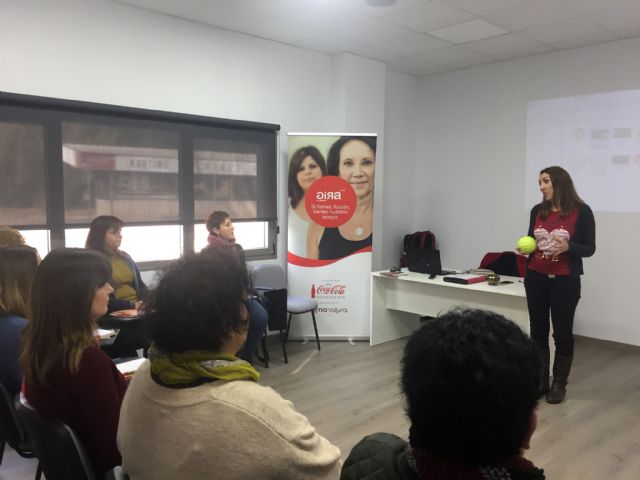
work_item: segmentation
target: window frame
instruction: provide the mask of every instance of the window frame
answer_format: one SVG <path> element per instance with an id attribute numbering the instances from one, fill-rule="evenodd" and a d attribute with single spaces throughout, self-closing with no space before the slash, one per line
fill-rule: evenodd
<path id="1" fill-rule="evenodd" d="M 251 221 L 268 223 L 268 248 L 246 250 L 246 257 L 252 260 L 276 258 L 278 234 L 277 167 L 277 139 L 280 125 L 228 119 L 94 103 L 0 92 L 0 120 L 38 125 L 43 127 L 45 183 L 45 205 L 46 225 L 16 225 L 20 230 L 45 229 L 49 231 L 51 249 L 65 247 L 65 228 L 89 227 L 89 223 L 65 223 L 65 213 L 62 150 L 62 125 L 69 122 L 164 130 L 178 136 L 178 217 L 176 221 L 125 222 L 128 226 L 179 225 L 182 230 L 182 254 L 194 251 L 194 225 L 206 219 L 195 218 L 194 169 L 194 147 L 196 139 L 212 137 L 206 134 L 217 133 L 213 138 L 224 138 L 225 133 L 230 133 L 230 140 L 244 140 L 262 145 L 263 155 L 257 166 L 256 218 L 234 219 L 234 222 Z M 142 270 L 162 268 L 168 261 L 139 262 Z"/>

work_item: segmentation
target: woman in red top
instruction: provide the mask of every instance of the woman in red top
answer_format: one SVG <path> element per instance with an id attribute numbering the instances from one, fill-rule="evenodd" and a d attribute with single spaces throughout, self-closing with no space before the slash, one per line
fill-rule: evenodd
<path id="1" fill-rule="evenodd" d="M 529 256 L 525 284 L 530 321 L 530 333 L 542 352 L 543 368 L 540 392 L 546 395 L 547 403 L 560 403 L 566 395 L 566 386 L 572 362 L 574 345 L 573 332 L 574 315 L 581 293 L 582 258 L 592 256 L 595 251 L 595 221 L 591 208 L 581 200 L 575 189 L 570 175 L 562 167 L 552 166 L 540 171 L 539 184 L 543 199 L 531 211 L 528 235 L 535 237 L 537 246 L 535 251 Z M 550 327 L 550 315 L 553 328 L 556 351 L 553 366 L 553 382 L 549 388 L 549 371 L 550 363 L 548 342 Z"/>
<path id="2" fill-rule="evenodd" d="M 109 296 L 113 289 L 108 282 L 111 276 L 110 264 L 98 252 L 81 249 L 60 249 L 52 251 L 41 263 L 32 283 L 29 320 L 23 332 L 20 362 L 24 374 L 23 391 L 26 398 L 42 416 L 61 420 L 73 428 L 82 440 L 97 473 L 100 477 L 109 469 L 122 461 L 116 446 L 116 435 L 120 409 L 126 388 L 126 382 L 111 360 L 98 347 L 94 334 L 97 319 L 106 313 Z"/>

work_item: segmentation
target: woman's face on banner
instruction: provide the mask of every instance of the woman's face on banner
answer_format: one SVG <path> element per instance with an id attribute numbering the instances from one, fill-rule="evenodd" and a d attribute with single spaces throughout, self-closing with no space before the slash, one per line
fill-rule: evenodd
<path id="1" fill-rule="evenodd" d="M 303 160 L 298 169 L 297 178 L 298 183 L 301 189 L 306 192 L 313 182 L 322 177 L 322 171 L 319 166 L 316 162 L 311 156 L 306 156 Z"/>
<path id="2" fill-rule="evenodd" d="M 365 143 L 359 140 L 353 140 L 346 143 L 340 151 L 339 176 L 351 184 L 358 198 L 364 197 L 372 192 L 374 187 L 375 167 L 375 152 Z"/>

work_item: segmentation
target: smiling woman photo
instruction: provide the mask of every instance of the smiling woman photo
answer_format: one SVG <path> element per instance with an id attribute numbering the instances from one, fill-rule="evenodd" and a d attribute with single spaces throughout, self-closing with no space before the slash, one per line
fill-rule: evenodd
<path id="1" fill-rule="evenodd" d="M 288 184 L 289 206 L 288 219 L 289 223 L 288 232 L 288 251 L 302 257 L 306 256 L 306 243 L 309 224 L 312 223 L 305 207 L 305 196 L 308 189 L 314 182 L 327 174 L 327 165 L 323 156 L 315 146 L 308 145 L 297 149 L 292 155 L 289 165 Z"/>
<path id="2" fill-rule="evenodd" d="M 351 185 L 356 195 L 357 202 L 354 215 L 345 223 L 335 228 L 323 227 L 316 224 L 310 224 L 307 239 L 307 258 L 324 260 L 342 258 L 371 245 L 376 154 L 376 137 L 358 136 L 342 136 L 330 148 L 328 156 L 328 174 L 340 177 Z"/>

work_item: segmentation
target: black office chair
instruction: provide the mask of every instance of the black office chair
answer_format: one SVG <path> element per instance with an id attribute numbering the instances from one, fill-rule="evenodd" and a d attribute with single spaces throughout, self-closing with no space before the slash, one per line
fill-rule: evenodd
<path id="1" fill-rule="evenodd" d="M 287 308 L 287 288 L 276 289 L 257 288 L 263 305 L 267 311 L 268 315 L 268 330 L 273 331 L 279 331 L 279 337 L 285 363 L 289 363 L 286 350 Z M 264 362 L 266 368 L 268 368 L 270 358 L 266 342 L 267 335 L 266 330 L 261 342 L 263 354 L 263 358 L 257 357 Z"/>
<path id="2" fill-rule="evenodd" d="M 14 399 L 4 384 L 0 381 L 0 465 L 2 461 L 6 443 L 17 452 L 22 458 L 35 458 L 36 456 L 34 449 L 14 406 Z M 42 471 L 38 463 L 35 479 L 40 480 Z"/>
<path id="3" fill-rule="evenodd" d="M 16 397 L 15 406 L 18 413 L 34 446 L 36 454 L 40 461 L 40 466 L 47 480 L 98 480 L 87 454 L 81 442 L 73 430 L 62 421 L 45 419 L 30 405 L 23 395 Z"/>

